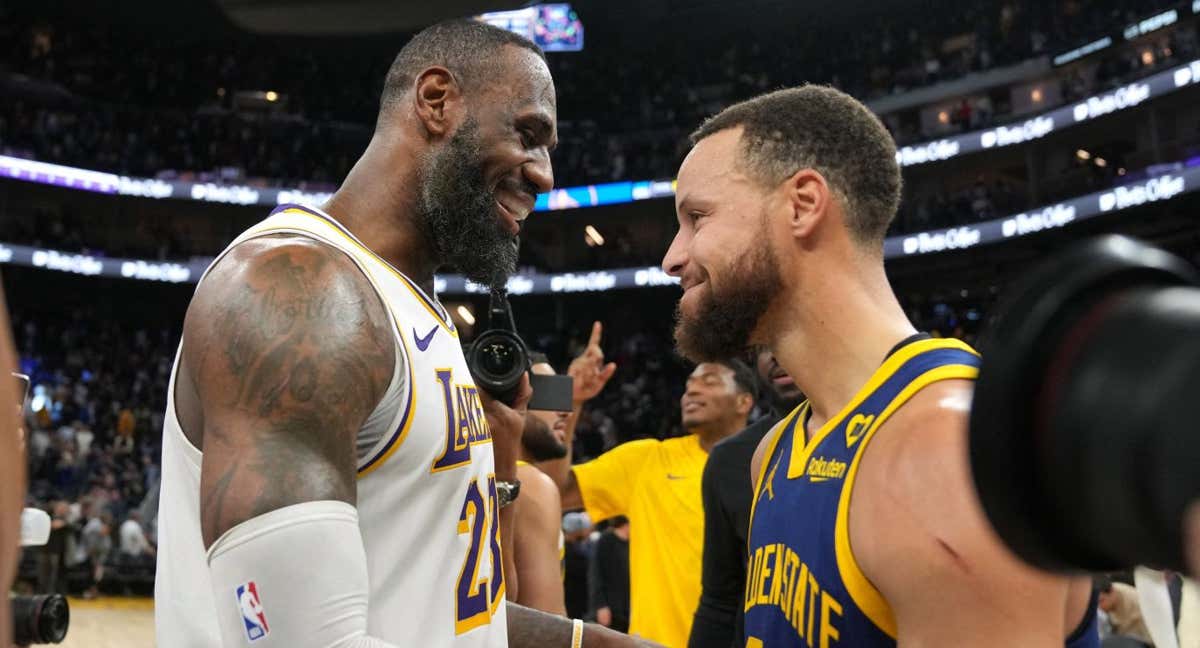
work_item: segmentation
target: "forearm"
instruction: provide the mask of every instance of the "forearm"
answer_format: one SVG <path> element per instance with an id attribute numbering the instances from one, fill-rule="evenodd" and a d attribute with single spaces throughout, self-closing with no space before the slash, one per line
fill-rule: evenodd
<path id="1" fill-rule="evenodd" d="M 501 549 L 505 588 L 505 598 L 509 601 L 517 601 L 519 593 L 519 578 L 515 560 L 516 551 L 514 541 L 517 506 L 511 504 L 500 509 L 499 514 Z M 496 480 L 511 482 L 518 480 L 515 455 L 497 447 L 495 459 L 496 465 Z"/>
<path id="2" fill-rule="evenodd" d="M 508 637 L 510 648 L 570 648 L 572 638 L 573 620 L 548 614 L 510 603 L 507 607 Z M 655 645 L 642 643 L 628 636 L 608 629 L 596 624 L 585 624 L 583 634 L 583 648 L 633 648 L 643 645 Z"/>

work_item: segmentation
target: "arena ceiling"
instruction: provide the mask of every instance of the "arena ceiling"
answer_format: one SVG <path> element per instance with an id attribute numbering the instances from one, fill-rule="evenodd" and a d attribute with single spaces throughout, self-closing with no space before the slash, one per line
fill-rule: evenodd
<path id="1" fill-rule="evenodd" d="M 443 19 L 477 14 L 488 11 L 518 8 L 528 3 L 521 0 L 217 0 L 217 4 L 234 24 L 243 29 L 252 32 L 295 35 L 326 35 L 411 32 Z"/>

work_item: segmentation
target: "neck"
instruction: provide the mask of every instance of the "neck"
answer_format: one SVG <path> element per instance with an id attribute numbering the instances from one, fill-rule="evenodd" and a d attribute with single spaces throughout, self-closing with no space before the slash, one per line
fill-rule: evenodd
<path id="1" fill-rule="evenodd" d="M 841 264 L 823 263 L 822 275 L 839 278 L 835 281 L 811 281 L 800 290 L 784 290 L 785 300 L 767 314 L 765 324 L 770 346 L 780 364 L 793 378 L 810 403 L 812 414 L 810 424 L 813 429 L 819 428 L 848 403 L 880 366 L 888 352 L 900 341 L 915 332 L 892 291 L 881 263 L 877 259 L 843 258 Z"/>
<path id="2" fill-rule="evenodd" d="M 689 430 L 697 436 L 699 440 L 701 448 L 707 453 L 711 451 L 712 447 L 718 442 L 735 434 L 744 427 L 745 420 L 742 420 L 740 424 L 736 421 L 722 422 L 698 426 Z"/>
<path id="3" fill-rule="evenodd" d="M 393 266 L 432 295 L 435 272 L 441 264 L 418 224 L 417 207 L 417 190 L 421 181 L 417 161 L 423 156 L 411 137 L 406 137 L 398 126 L 381 127 L 377 131 L 366 151 L 352 169 L 339 189 L 325 206 L 325 210 L 361 240 L 370 250 Z"/>

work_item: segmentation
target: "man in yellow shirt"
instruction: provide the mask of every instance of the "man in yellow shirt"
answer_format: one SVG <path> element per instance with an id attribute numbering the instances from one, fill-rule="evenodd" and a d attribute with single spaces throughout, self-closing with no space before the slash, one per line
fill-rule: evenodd
<path id="1" fill-rule="evenodd" d="M 687 380 L 686 391 L 681 400 L 682 422 L 688 435 L 664 440 L 646 439 L 623 443 L 590 462 L 573 466 L 562 487 L 563 509 L 585 508 L 594 523 L 621 514 L 630 519 L 630 584 L 631 606 L 630 633 L 657 641 L 673 648 L 686 646 L 701 590 L 701 567 L 704 531 L 701 479 L 710 448 L 744 427 L 755 400 L 755 378 L 753 372 L 739 360 L 699 364 Z"/>

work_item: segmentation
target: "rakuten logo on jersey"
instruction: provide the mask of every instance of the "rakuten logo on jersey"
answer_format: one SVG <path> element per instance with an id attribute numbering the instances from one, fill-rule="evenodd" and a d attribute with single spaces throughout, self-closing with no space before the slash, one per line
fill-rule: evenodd
<path id="1" fill-rule="evenodd" d="M 939 140 L 921 145 L 904 147 L 897 151 L 896 156 L 897 163 L 903 166 L 908 166 L 921 164 L 948 159 L 960 153 L 960 143 L 952 140 Z"/>
<path id="2" fill-rule="evenodd" d="M 1076 216 L 1075 206 L 1058 204 L 1033 212 L 1019 214 L 1002 222 L 1002 236 L 1007 237 L 1024 235 L 1049 229 L 1062 227 L 1074 221 Z"/>
<path id="3" fill-rule="evenodd" d="M 1135 83 L 1128 86 L 1120 88 L 1110 93 L 1091 97 L 1084 102 L 1076 105 L 1073 110 L 1074 120 L 1078 122 L 1104 115 L 1119 110 L 1135 106 L 1144 101 L 1150 97 L 1150 89 L 1148 84 L 1142 83 Z"/>
<path id="4" fill-rule="evenodd" d="M 318 206 L 324 204 L 332 197 L 332 193 L 323 192 L 311 193 L 298 190 L 280 190 L 276 198 L 277 204 L 300 204 L 314 206 Z"/>
<path id="5" fill-rule="evenodd" d="M 996 146 L 1004 146 L 1022 143 L 1045 136 L 1055 128 L 1054 120 L 1050 117 L 1042 116 L 1027 121 L 1019 125 L 1011 127 L 1002 127 L 982 132 L 980 141 L 982 148 L 990 148 Z"/>
<path id="6" fill-rule="evenodd" d="M 1169 199 L 1184 192 L 1186 188 L 1185 179 L 1179 176 L 1166 175 L 1149 180 L 1143 184 L 1117 188 L 1113 191 L 1102 194 L 1099 199 L 1099 208 L 1103 212 L 1128 208 Z"/>
<path id="7" fill-rule="evenodd" d="M 637 287 L 650 286 L 657 286 L 678 285 L 681 279 L 669 275 L 656 266 L 635 271 L 634 282 Z"/>
<path id="8" fill-rule="evenodd" d="M 948 250 L 968 248 L 978 244 L 982 238 L 979 230 L 971 227 L 961 227 L 934 233 L 922 233 L 905 238 L 902 244 L 904 255 L 921 254 Z"/>

